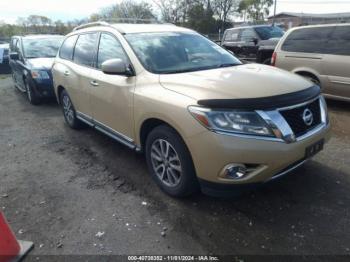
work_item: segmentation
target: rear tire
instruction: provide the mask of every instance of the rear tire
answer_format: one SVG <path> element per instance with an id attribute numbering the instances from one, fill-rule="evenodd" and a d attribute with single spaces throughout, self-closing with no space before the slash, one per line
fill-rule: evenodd
<path id="1" fill-rule="evenodd" d="M 191 156 L 185 144 L 182 139 L 174 129 L 166 125 L 161 125 L 152 130 L 148 136 L 146 142 L 146 149 L 145 153 L 149 171 L 152 177 L 162 190 L 171 196 L 178 197 L 184 197 L 190 195 L 199 190 L 199 186 Z"/>
<path id="2" fill-rule="evenodd" d="M 63 90 L 60 95 L 60 104 L 62 105 L 62 109 L 65 120 L 68 125 L 73 129 L 80 129 L 84 127 L 84 125 L 76 116 L 76 112 L 73 104 L 66 90 Z"/>
<path id="3" fill-rule="evenodd" d="M 24 80 L 26 91 L 26 93 L 29 103 L 33 105 L 39 105 L 41 102 L 41 100 L 30 85 L 26 80 Z"/>

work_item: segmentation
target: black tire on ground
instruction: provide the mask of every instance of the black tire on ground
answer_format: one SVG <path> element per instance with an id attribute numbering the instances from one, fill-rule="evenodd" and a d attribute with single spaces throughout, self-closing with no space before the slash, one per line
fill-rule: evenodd
<path id="1" fill-rule="evenodd" d="M 184 142 L 177 132 L 172 128 L 166 125 L 162 125 L 153 129 L 147 137 L 145 153 L 149 171 L 152 177 L 161 189 L 168 194 L 175 197 L 184 197 L 192 194 L 199 190 L 199 184 L 196 176 L 192 158 L 188 149 Z M 159 152 L 163 153 L 160 142 L 166 145 L 169 144 L 168 150 L 168 154 L 157 155 Z M 163 165 L 165 169 L 161 172 L 158 168 L 158 172 L 162 173 L 163 173 L 163 180 L 162 181 L 161 176 L 156 170 L 156 165 Z M 169 184 L 175 181 L 174 176 L 177 180 L 177 183 Z M 176 169 L 180 167 L 181 172 Z M 160 144 L 160 148 L 156 146 Z"/>
<path id="2" fill-rule="evenodd" d="M 80 129 L 85 127 L 84 123 L 79 120 L 76 116 L 76 112 L 73 104 L 66 90 L 63 90 L 60 95 L 60 103 L 62 107 L 63 114 L 66 122 L 72 129 Z"/>
<path id="3" fill-rule="evenodd" d="M 41 99 L 40 98 L 35 92 L 29 83 L 25 80 L 24 79 L 24 83 L 25 85 L 27 98 L 30 103 L 30 104 L 35 105 L 39 105 L 41 103 Z"/>

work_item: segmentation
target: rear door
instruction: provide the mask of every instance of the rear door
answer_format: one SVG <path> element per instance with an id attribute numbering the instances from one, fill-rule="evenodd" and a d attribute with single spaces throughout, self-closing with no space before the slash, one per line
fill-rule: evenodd
<path id="1" fill-rule="evenodd" d="M 240 50 L 242 44 L 243 43 L 239 42 L 239 29 L 231 29 L 227 30 L 224 36 L 224 37 L 222 45 L 225 49 L 229 50 L 237 54 L 241 51 Z"/>
<path id="2" fill-rule="evenodd" d="M 13 37 L 11 40 L 9 53 L 17 52 L 16 51 L 16 46 L 18 39 L 18 38 Z M 17 80 L 15 69 L 15 60 L 9 58 L 10 60 L 9 59 L 9 64 L 11 68 L 15 82 Z"/>
<path id="3" fill-rule="evenodd" d="M 281 52 L 277 52 L 277 66 L 284 69 L 295 72 L 306 71 L 317 75 L 320 79 L 323 87 L 327 86 L 327 77 L 322 66 L 324 62 L 324 51 L 327 46 L 327 42 L 332 34 L 332 28 L 314 27 L 309 28 L 305 28 L 297 29 L 288 34 L 281 47 Z"/>
<path id="4" fill-rule="evenodd" d="M 329 87 L 325 92 L 331 95 L 345 97 L 350 98 L 350 25 L 344 26 L 336 26 L 327 44 L 326 53 L 324 57 L 323 69 L 328 77 L 329 83 Z"/>
<path id="5" fill-rule="evenodd" d="M 244 60 L 251 61 L 256 61 L 256 57 L 258 49 L 258 44 L 257 46 L 258 40 L 258 36 L 254 29 L 252 28 L 243 28 L 241 30 L 239 38 L 242 44 L 240 55 Z"/>
<path id="6" fill-rule="evenodd" d="M 135 77 L 128 77 L 124 75 L 112 75 L 106 74 L 101 71 L 101 67 L 102 63 L 110 59 L 114 59 L 118 58 L 123 60 L 128 65 L 130 65 L 130 61 L 117 37 L 109 32 L 102 32 L 100 37 L 99 46 L 96 59 L 95 60 L 95 68 L 89 78 L 89 82 L 94 83 L 90 86 L 91 90 L 91 103 L 94 121 L 104 131 L 114 135 L 128 142 L 132 142 L 133 132 L 133 91 L 135 87 Z"/>
<path id="7" fill-rule="evenodd" d="M 12 60 L 11 63 L 11 67 L 14 74 L 15 81 L 18 87 L 24 91 L 25 90 L 24 77 L 23 79 L 24 74 L 23 69 L 24 71 L 24 59 L 22 46 L 22 42 L 20 38 L 19 37 L 15 43 L 15 44 L 13 52 L 19 53 L 18 54 L 18 59 L 16 60 Z"/>
<path id="8" fill-rule="evenodd" d="M 83 117 L 89 118 L 91 121 L 92 114 L 90 98 L 91 92 L 93 87 L 91 83 L 92 76 L 94 73 L 93 65 L 96 54 L 97 45 L 99 33 L 97 32 L 81 33 L 77 40 L 75 45 L 73 57 L 73 61 L 74 65 L 68 70 L 68 78 L 70 78 L 69 82 L 70 84 L 69 93 L 76 108 L 78 114 L 83 114 L 82 118 Z"/>

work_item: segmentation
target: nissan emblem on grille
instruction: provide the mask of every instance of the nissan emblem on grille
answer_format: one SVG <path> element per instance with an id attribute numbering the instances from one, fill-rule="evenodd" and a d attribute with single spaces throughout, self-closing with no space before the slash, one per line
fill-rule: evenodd
<path id="1" fill-rule="evenodd" d="M 312 125 L 313 121 L 313 115 L 310 109 L 306 108 L 303 113 L 302 116 L 304 123 L 308 126 Z"/>

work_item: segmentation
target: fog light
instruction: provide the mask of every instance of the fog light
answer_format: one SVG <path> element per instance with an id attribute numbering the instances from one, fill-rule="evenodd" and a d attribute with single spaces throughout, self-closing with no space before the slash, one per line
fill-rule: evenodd
<path id="1" fill-rule="evenodd" d="M 247 169 L 245 165 L 243 164 L 231 164 L 227 166 L 226 166 L 224 170 L 223 174 L 225 178 L 239 179 L 243 177 L 247 174 Z"/>

